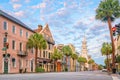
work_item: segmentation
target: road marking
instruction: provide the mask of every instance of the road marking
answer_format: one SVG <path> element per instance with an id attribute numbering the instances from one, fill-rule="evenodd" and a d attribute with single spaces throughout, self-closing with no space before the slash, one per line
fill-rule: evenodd
<path id="1" fill-rule="evenodd" d="M 113 80 L 120 80 L 120 79 L 117 78 L 119 77 L 112 76 Z"/>

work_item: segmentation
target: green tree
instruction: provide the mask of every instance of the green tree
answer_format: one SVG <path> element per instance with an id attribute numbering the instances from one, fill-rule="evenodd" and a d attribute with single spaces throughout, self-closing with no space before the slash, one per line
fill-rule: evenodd
<path id="1" fill-rule="evenodd" d="M 78 55 L 75 53 L 74 52 L 71 56 L 71 57 L 73 61 L 73 66 L 75 72 L 75 65 L 74 61 L 78 58 Z"/>
<path id="2" fill-rule="evenodd" d="M 61 52 L 56 49 L 55 49 L 52 55 L 51 54 L 51 59 L 55 60 L 54 61 L 54 65 L 55 63 L 54 67 L 54 71 L 56 71 L 57 64 L 57 60 L 62 59 L 63 56 Z"/>
<path id="3" fill-rule="evenodd" d="M 120 56 L 119 54 L 116 58 L 116 60 L 118 64 L 118 70 L 120 70 Z"/>
<path id="4" fill-rule="evenodd" d="M 92 69 L 92 65 L 94 62 L 93 58 L 92 60 L 91 58 L 88 62 L 89 66 L 90 64 L 90 69 Z"/>
<path id="5" fill-rule="evenodd" d="M 67 45 L 63 47 L 62 50 L 63 53 L 66 57 L 66 69 L 67 67 L 68 63 L 67 65 L 68 57 L 72 55 L 72 48 L 71 50 L 70 46 Z"/>
<path id="6" fill-rule="evenodd" d="M 104 61 L 105 65 L 108 66 L 109 64 L 110 61 L 111 63 L 111 59 L 107 59 L 107 57 Z"/>
<path id="7" fill-rule="evenodd" d="M 103 21 L 103 22 L 107 22 L 109 27 L 110 34 L 112 45 L 112 51 L 113 55 L 112 53 L 113 59 L 113 68 L 115 68 L 115 64 L 114 63 L 115 61 L 114 60 L 115 50 L 113 37 L 112 26 L 111 22 L 115 20 L 115 19 L 120 17 L 120 5 L 119 0 L 102 0 L 99 5 L 97 9 L 96 10 L 96 19 Z"/>
<path id="8" fill-rule="evenodd" d="M 101 70 L 102 70 L 104 66 L 100 64 L 99 66 L 98 64 L 98 69 Z"/>
<path id="9" fill-rule="evenodd" d="M 79 56 L 77 61 L 79 62 L 80 66 L 80 72 L 82 67 L 81 65 L 85 66 L 85 64 L 87 61 L 87 59 L 83 57 L 80 56 L 80 58 Z"/>
<path id="10" fill-rule="evenodd" d="M 110 68 L 110 67 L 109 63 L 110 65 L 109 60 L 109 56 L 112 52 L 112 48 L 111 44 L 110 44 L 106 42 L 105 41 L 102 45 L 101 52 L 103 56 L 104 54 L 107 58 L 107 64 L 108 62 L 107 67 L 108 72 Z"/>
<path id="11" fill-rule="evenodd" d="M 37 60 L 38 50 L 40 50 L 40 55 L 41 53 L 41 49 L 46 49 L 47 47 L 47 42 L 46 41 L 42 35 L 42 34 L 35 33 L 29 37 L 27 44 L 27 48 L 31 49 L 32 48 L 36 49 L 35 50 L 35 71 L 37 67 Z"/>

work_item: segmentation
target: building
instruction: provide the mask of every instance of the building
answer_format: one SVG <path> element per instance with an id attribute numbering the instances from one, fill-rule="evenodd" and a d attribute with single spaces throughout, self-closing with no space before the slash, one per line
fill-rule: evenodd
<path id="1" fill-rule="evenodd" d="M 47 42 L 47 49 L 39 51 L 39 52 L 38 56 L 37 61 L 39 65 L 39 67 L 43 67 L 47 73 L 48 72 L 54 71 L 54 64 L 50 58 L 51 55 L 54 49 L 55 42 L 52 36 L 52 34 L 49 28 L 48 24 L 47 24 L 43 27 L 40 25 L 38 25 L 38 29 L 35 30 L 35 32 L 36 32 L 43 35 L 43 36 Z"/>
<path id="2" fill-rule="evenodd" d="M 81 53 L 79 56 L 83 57 L 87 59 L 88 62 L 89 60 L 89 55 L 88 54 L 87 43 L 85 35 L 84 38 L 82 42 L 82 46 Z M 88 69 L 89 67 L 88 63 L 85 63 L 85 68 Z M 82 71 L 84 69 L 82 65 Z"/>
<path id="3" fill-rule="evenodd" d="M 92 70 L 98 70 L 99 68 L 98 69 L 99 65 L 95 63 L 92 65 Z"/>
<path id="4" fill-rule="evenodd" d="M 76 71 L 76 64 L 77 60 L 74 60 L 74 63 L 73 60 L 70 56 L 69 58 L 69 62 L 68 60 L 69 65 L 70 65 L 68 70 L 70 71 Z M 69 44 L 70 48 L 71 48 L 73 53 L 76 54 L 75 48 L 73 44 Z M 69 70 L 69 69 L 70 69 L 71 70 Z"/>
<path id="5" fill-rule="evenodd" d="M 57 72 L 61 72 L 65 70 L 65 64 L 66 64 L 65 60 L 65 56 L 64 55 L 62 59 L 57 61 Z M 59 50 L 61 53 L 63 46 L 64 48 L 64 44 L 59 44 L 54 46 L 56 47 L 55 48 Z"/>
<path id="6" fill-rule="evenodd" d="M 0 73 L 11 73 L 28 72 L 34 72 L 34 49 L 28 50 L 26 48 L 26 43 L 28 39 L 31 34 L 35 33 L 34 31 L 29 28 L 29 27 L 19 20 L 4 12 L 0 10 L 0 44 L 1 42 L 0 47 Z M 7 47 L 9 48 L 6 48 Z"/>

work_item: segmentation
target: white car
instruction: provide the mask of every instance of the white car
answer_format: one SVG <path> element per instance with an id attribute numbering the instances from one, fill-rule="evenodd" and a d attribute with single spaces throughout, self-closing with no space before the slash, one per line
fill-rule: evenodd
<path id="1" fill-rule="evenodd" d="M 102 69 L 102 72 L 107 72 L 107 69 Z"/>

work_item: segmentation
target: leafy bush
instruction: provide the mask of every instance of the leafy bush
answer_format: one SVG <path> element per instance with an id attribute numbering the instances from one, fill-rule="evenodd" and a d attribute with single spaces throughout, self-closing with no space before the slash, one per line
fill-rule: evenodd
<path id="1" fill-rule="evenodd" d="M 45 70 L 43 68 L 39 67 L 37 67 L 36 70 L 36 72 L 45 72 Z"/>
<path id="2" fill-rule="evenodd" d="M 65 72 L 69 71 L 68 70 L 67 66 L 65 69 Z"/>

